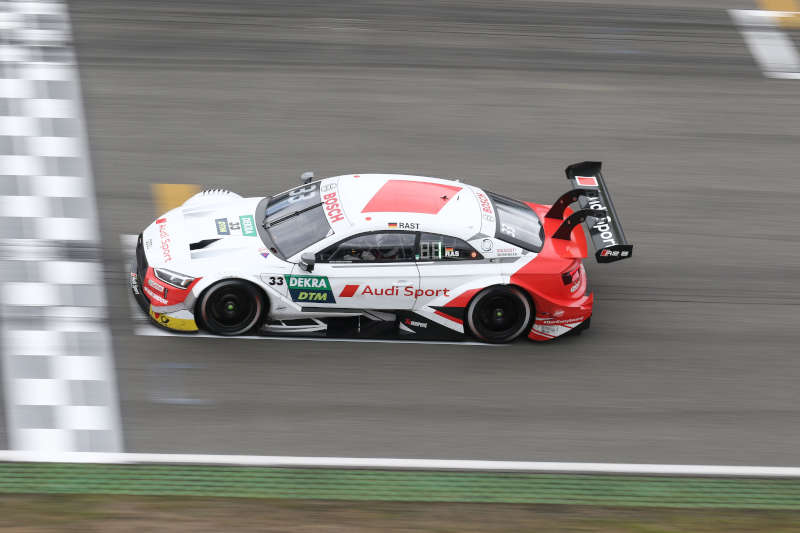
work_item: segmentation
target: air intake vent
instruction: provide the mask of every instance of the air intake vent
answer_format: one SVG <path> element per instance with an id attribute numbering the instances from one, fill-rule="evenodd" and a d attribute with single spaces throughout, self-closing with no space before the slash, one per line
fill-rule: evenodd
<path id="1" fill-rule="evenodd" d="M 202 249 L 215 242 L 221 239 L 215 238 L 217 239 L 208 239 L 192 243 L 190 243 L 189 247 L 191 251 Z"/>
<path id="2" fill-rule="evenodd" d="M 219 195 L 223 195 L 234 194 L 233 192 L 226 189 L 220 188 L 213 188 L 211 189 L 207 189 L 203 190 L 201 194 L 207 196 Z"/>

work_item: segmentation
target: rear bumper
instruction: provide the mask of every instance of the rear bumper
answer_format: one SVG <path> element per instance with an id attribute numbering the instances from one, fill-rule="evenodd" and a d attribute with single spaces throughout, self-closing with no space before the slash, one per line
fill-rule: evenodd
<path id="1" fill-rule="evenodd" d="M 527 338 L 536 341 L 548 341 L 572 333 L 579 333 L 589 328 L 593 306 L 593 294 L 590 293 L 579 300 L 572 302 L 568 305 L 560 305 L 566 302 L 554 303 L 547 305 L 537 305 L 535 319 Z"/>

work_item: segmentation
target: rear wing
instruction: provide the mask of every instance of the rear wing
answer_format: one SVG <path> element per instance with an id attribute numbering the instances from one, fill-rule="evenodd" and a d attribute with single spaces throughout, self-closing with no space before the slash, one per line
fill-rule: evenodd
<path id="1" fill-rule="evenodd" d="M 600 263 L 607 263 L 631 257 L 633 246 L 627 242 L 618 216 L 601 172 L 601 162 L 586 161 L 568 166 L 565 171 L 568 179 L 574 188 L 560 197 L 553 205 L 545 216 L 561 220 L 568 205 L 577 201 L 582 208 L 568 216 L 551 237 L 555 239 L 570 240 L 572 231 L 581 223 L 588 220 L 587 225 L 595 251 L 596 260 Z"/>

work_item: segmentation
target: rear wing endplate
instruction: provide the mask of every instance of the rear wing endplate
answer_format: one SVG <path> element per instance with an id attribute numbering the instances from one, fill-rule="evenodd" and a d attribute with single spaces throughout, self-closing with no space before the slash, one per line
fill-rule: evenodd
<path id="1" fill-rule="evenodd" d="M 568 166 L 565 171 L 568 179 L 574 188 L 560 197 L 553 205 L 546 215 L 547 218 L 562 219 L 567 206 L 577 201 L 581 209 L 572 214 L 561 224 L 551 238 L 570 240 L 571 231 L 585 221 L 594 247 L 596 260 L 600 263 L 606 263 L 628 258 L 632 256 L 633 245 L 627 242 L 618 216 L 601 172 L 601 162 L 586 161 Z"/>

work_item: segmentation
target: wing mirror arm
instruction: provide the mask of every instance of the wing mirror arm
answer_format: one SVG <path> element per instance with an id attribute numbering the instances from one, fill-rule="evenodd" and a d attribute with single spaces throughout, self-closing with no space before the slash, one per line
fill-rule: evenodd
<path id="1" fill-rule="evenodd" d="M 303 253 L 300 260 L 299 265 L 302 269 L 308 272 L 313 272 L 314 267 L 316 260 L 314 254 L 310 253 Z"/>

